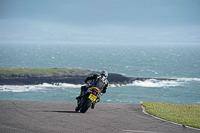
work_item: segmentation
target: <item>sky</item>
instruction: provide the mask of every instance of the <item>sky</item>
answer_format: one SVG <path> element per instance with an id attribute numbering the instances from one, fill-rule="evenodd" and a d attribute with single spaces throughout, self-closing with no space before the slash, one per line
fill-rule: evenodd
<path id="1" fill-rule="evenodd" d="M 84 43 L 88 42 L 93 43 L 200 43 L 200 0 L 0 0 L 0 36 L 1 42 L 13 41 L 26 42 L 65 42 Z"/>

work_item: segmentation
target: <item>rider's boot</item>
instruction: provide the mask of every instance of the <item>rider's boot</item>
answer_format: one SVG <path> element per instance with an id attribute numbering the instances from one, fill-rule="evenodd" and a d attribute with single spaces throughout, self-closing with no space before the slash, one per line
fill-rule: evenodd
<path id="1" fill-rule="evenodd" d="M 80 96 L 76 97 L 76 100 L 80 100 L 82 98 L 81 94 Z"/>
<path id="2" fill-rule="evenodd" d="M 80 95 L 77 97 L 76 96 L 76 100 L 81 100 L 82 96 L 83 98 L 84 92 L 85 91 L 81 91 Z"/>
<path id="3" fill-rule="evenodd" d="M 83 96 L 87 89 L 87 87 L 85 86 L 83 86 L 82 85 L 80 94 L 77 98 L 76 96 L 76 100 L 80 100 Z"/>

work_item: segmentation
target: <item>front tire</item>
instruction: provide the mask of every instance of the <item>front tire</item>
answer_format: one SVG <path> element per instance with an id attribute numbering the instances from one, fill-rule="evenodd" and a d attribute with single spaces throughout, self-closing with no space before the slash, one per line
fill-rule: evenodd
<path id="1" fill-rule="evenodd" d="M 80 107 L 80 112 L 83 113 L 85 113 L 91 105 L 92 103 L 92 101 L 91 100 L 87 98 L 85 102 L 81 108 Z"/>
<path id="2" fill-rule="evenodd" d="M 75 112 L 77 112 L 81 109 L 78 107 L 77 107 L 75 108 Z"/>

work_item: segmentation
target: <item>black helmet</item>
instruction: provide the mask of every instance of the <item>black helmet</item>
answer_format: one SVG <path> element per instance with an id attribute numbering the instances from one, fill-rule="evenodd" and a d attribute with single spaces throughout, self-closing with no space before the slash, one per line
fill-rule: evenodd
<path id="1" fill-rule="evenodd" d="M 108 72 L 104 70 L 101 72 L 101 75 L 105 75 L 103 76 L 108 77 Z"/>

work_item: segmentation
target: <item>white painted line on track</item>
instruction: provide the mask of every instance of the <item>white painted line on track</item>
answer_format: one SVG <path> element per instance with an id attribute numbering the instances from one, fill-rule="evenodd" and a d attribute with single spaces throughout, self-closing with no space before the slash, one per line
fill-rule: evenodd
<path id="1" fill-rule="evenodd" d="M 128 132 L 141 133 L 165 133 L 163 132 L 156 132 L 148 131 L 136 130 L 123 130 L 123 132 Z"/>

